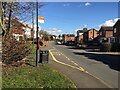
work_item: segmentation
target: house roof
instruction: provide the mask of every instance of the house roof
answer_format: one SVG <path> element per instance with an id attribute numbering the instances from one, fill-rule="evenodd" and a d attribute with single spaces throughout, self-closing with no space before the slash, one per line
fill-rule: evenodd
<path id="1" fill-rule="evenodd" d="M 74 37 L 76 35 L 72 34 L 67 34 L 67 36 Z"/>
<path id="2" fill-rule="evenodd" d="M 93 28 L 94 29 L 87 30 L 89 31 L 94 30 L 98 32 L 98 30 L 97 30 Z"/>
<path id="3" fill-rule="evenodd" d="M 16 26 L 20 26 L 27 27 L 17 19 L 16 18 L 11 20 L 12 25 Z"/>
<path id="4" fill-rule="evenodd" d="M 72 34 L 64 34 L 61 36 L 67 36 L 74 37 L 76 35 Z"/>
<path id="5" fill-rule="evenodd" d="M 79 30 L 76 32 L 83 33 L 89 31 L 87 30 Z"/>
<path id="6" fill-rule="evenodd" d="M 105 30 L 106 31 L 112 31 L 113 29 L 113 27 L 111 26 L 101 26 L 100 30 L 99 31 Z"/>
<path id="7" fill-rule="evenodd" d="M 118 19 L 118 20 L 113 27 L 116 27 L 116 25 L 120 25 L 120 19 Z"/>

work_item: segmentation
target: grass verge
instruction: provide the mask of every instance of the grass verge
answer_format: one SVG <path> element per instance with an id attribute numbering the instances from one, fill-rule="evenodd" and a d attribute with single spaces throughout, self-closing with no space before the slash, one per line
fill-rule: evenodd
<path id="1" fill-rule="evenodd" d="M 47 64 L 42 65 L 38 65 L 38 67 L 34 67 L 30 65 L 25 65 L 27 64 L 17 67 L 9 66 L 8 68 L 8 66 L 3 68 L 2 87 L 5 88 L 75 88 L 74 84 L 69 80 L 61 74 L 55 70 L 51 69 Z M 31 64 L 31 61 L 30 62 Z"/>
<path id="2" fill-rule="evenodd" d="M 37 44 L 30 44 L 28 45 L 31 49 L 31 53 L 33 54 L 36 54 L 36 50 Z M 40 48 L 44 48 L 44 46 L 40 46 Z"/>

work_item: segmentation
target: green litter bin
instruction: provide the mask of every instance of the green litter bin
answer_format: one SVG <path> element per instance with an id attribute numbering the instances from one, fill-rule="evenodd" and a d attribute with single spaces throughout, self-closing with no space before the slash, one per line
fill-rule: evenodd
<path id="1" fill-rule="evenodd" d="M 47 62 L 48 64 L 49 56 L 49 51 L 47 50 L 40 50 L 40 54 L 39 63 Z"/>

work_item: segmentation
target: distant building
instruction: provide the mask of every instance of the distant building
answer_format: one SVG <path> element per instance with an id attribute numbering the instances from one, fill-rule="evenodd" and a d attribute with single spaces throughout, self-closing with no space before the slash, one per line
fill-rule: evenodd
<path id="1" fill-rule="evenodd" d="M 83 30 L 78 30 L 77 33 L 77 42 L 80 43 L 84 43 L 82 42 L 88 43 L 86 42 L 93 41 L 98 35 L 98 31 L 94 29 L 87 30 L 87 28 L 83 28 Z"/>
<path id="2" fill-rule="evenodd" d="M 99 31 L 99 33 L 100 43 L 104 42 L 108 42 L 111 43 L 111 39 L 113 36 L 113 27 L 109 26 L 102 26 Z"/>
<path id="3" fill-rule="evenodd" d="M 75 35 L 73 34 L 63 34 L 62 37 L 63 42 L 65 43 L 67 41 L 75 41 Z"/>
<path id="4" fill-rule="evenodd" d="M 83 34 L 82 34 L 80 35 L 79 36 L 79 43 L 83 43 Z"/>
<path id="5" fill-rule="evenodd" d="M 88 41 L 93 41 L 98 35 L 98 31 L 94 29 L 91 29 L 87 31 L 87 35 L 88 37 L 87 36 Z"/>
<path id="6" fill-rule="evenodd" d="M 120 45 L 120 18 L 115 24 L 113 27 L 113 39 L 114 37 L 113 42 L 115 43 L 119 43 Z"/>
<path id="7" fill-rule="evenodd" d="M 76 43 L 83 43 L 83 42 L 85 39 L 86 38 L 85 33 L 88 31 L 87 28 L 83 28 L 83 30 L 79 30 L 77 31 L 77 35 L 76 39 L 77 37 L 76 41 L 77 39 Z"/>

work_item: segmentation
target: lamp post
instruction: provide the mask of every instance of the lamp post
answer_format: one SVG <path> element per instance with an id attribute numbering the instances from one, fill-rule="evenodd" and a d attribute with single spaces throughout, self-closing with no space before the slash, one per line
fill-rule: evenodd
<path id="1" fill-rule="evenodd" d="M 36 51 L 36 67 L 38 63 L 38 0 L 36 0 L 36 30 L 37 28 L 36 33 L 37 44 Z"/>

